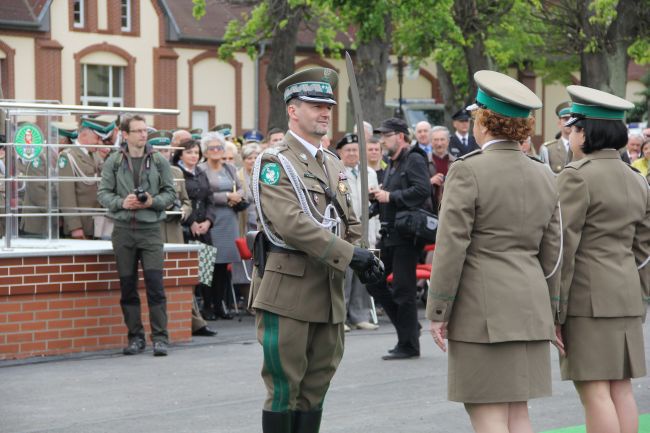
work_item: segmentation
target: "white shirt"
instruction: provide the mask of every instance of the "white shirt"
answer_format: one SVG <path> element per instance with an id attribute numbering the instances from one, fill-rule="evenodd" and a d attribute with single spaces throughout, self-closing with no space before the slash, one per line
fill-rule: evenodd
<path id="1" fill-rule="evenodd" d="M 345 172 L 348 179 L 348 183 L 350 187 L 350 192 L 352 207 L 359 221 L 361 217 L 361 183 L 359 166 L 358 165 L 354 167 L 345 166 Z M 375 247 L 380 227 L 380 223 L 377 215 L 369 220 L 368 233 L 368 240 L 371 247 Z M 372 168 L 368 167 L 368 188 L 379 186 L 376 173 Z M 357 173 L 356 178 L 353 173 L 353 169 L 356 169 Z"/>
<path id="2" fill-rule="evenodd" d="M 87 155 L 89 155 L 88 149 L 77 140 L 75 140 L 75 145 L 78 145 L 83 152 Z"/>
<path id="3" fill-rule="evenodd" d="M 561 137 L 561 139 L 564 145 L 566 151 L 568 154 L 570 147 L 569 140 L 564 138 L 565 137 Z"/>
<path id="4" fill-rule="evenodd" d="M 512 141 L 511 140 L 505 139 L 494 139 L 496 140 L 491 140 L 485 143 L 481 146 L 481 149 L 484 150 L 491 145 L 495 143 L 508 141 Z"/>
<path id="5" fill-rule="evenodd" d="M 462 145 L 463 143 L 463 139 L 465 140 L 464 144 L 467 145 L 469 144 L 469 134 L 468 134 L 464 136 L 460 134 L 457 132 L 455 132 L 455 134 L 460 141 Z"/>
<path id="6" fill-rule="evenodd" d="M 318 150 L 321 150 L 321 146 L 317 147 L 300 137 L 299 135 L 290 130 L 288 130 L 306 149 L 315 159 Z"/>

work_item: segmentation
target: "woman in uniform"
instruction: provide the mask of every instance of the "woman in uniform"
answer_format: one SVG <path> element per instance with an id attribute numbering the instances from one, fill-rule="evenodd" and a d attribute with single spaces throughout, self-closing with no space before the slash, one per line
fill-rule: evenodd
<path id="1" fill-rule="evenodd" d="M 475 104 L 471 108 L 474 118 L 473 134 L 481 149 L 463 156 L 452 164 L 445 183 L 426 314 L 431 323 L 430 330 L 436 344 L 446 352 L 445 336 L 449 341 L 448 380 L 448 399 L 463 402 L 476 432 L 532 432 L 526 400 L 551 395 L 550 341 L 555 341 L 554 320 L 559 292 L 560 232 L 558 198 L 554 176 L 548 166 L 520 151 L 519 143 L 533 132 L 531 111 L 543 106 L 538 97 L 524 85 L 505 75 L 492 71 L 479 71 L 473 76 L 479 88 Z"/>
<path id="2" fill-rule="evenodd" d="M 558 177 L 558 186 L 562 208 L 564 239 L 561 292 L 560 332 L 567 352 L 560 360 L 562 379 L 573 380 L 585 410 L 587 432 L 636 432 L 638 428 L 638 412 L 629 379 L 646 375 L 642 322 L 649 298 L 650 212 L 650 194 L 647 182 L 641 175 L 622 161 L 617 150 L 627 143 L 627 131 L 623 120 L 625 110 L 633 108 L 633 103 L 601 91 L 581 86 L 568 86 L 568 91 L 573 101 L 571 118 L 566 124 L 571 126 L 570 146 L 585 153 L 585 158 L 568 164 Z"/>

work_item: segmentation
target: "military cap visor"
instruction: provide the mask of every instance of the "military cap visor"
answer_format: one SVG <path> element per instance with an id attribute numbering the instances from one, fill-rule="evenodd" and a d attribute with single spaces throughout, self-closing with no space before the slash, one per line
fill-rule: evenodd
<path id="1" fill-rule="evenodd" d="M 327 68 L 311 68 L 306 70 L 295 73 L 279 82 L 277 86 L 278 90 L 283 93 L 285 103 L 295 98 L 304 101 L 314 103 L 323 103 L 333 105 L 338 104 L 334 98 L 334 90 L 338 82 L 338 76 L 335 70 Z"/>
<path id="2" fill-rule="evenodd" d="M 336 147 L 337 150 L 343 147 L 348 144 L 356 143 L 360 142 L 358 140 L 358 136 L 359 135 L 347 133 L 349 134 L 346 134 L 337 142 Z"/>
<path id="3" fill-rule="evenodd" d="M 571 118 L 565 124 L 565 126 L 570 126 L 582 119 L 617 120 L 623 121 L 625 118 L 625 111 L 634 108 L 634 104 L 622 98 L 603 91 L 583 86 L 571 85 L 566 88 L 571 97 L 572 101 L 571 110 Z"/>
<path id="4" fill-rule="evenodd" d="M 476 103 L 469 106 L 466 110 L 471 111 L 481 108 L 488 109 L 506 117 L 519 118 L 525 118 L 529 117 L 532 110 L 541 108 L 543 104 L 537 95 L 520 82 L 509 76 L 493 71 L 484 70 L 474 73 L 474 79 L 478 87 Z"/>

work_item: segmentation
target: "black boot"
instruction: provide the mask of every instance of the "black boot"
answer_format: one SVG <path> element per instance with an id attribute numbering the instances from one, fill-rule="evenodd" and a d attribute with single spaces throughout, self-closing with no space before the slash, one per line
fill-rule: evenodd
<path id="1" fill-rule="evenodd" d="M 213 301 L 214 296 L 212 294 L 213 288 L 204 284 L 199 284 L 203 301 L 201 310 L 201 314 L 204 320 L 213 321 L 217 319 L 216 315 L 213 310 L 211 305 Z"/>
<path id="2" fill-rule="evenodd" d="M 262 416 L 262 423 L 263 433 L 293 433 L 292 427 L 293 415 L 292 411 L 280 412 L 273 412 L 264 410 Z"/>
<path id="3" fill-rule="evenodd" d="M 294 411 L 294 418 L 293 433 L 317 433 L 319 432 L 322 414 L 322 410 L 318 409 L 319 410 L 301 411 Z"/>

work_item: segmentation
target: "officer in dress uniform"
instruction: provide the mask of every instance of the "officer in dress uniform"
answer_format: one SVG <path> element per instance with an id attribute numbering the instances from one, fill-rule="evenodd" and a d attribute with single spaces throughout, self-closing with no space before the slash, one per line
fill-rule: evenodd
<path id="1" fill-rule="evenodd" d="M 650 300 L 650 189 L 644 177 L 620 159 L 619 149 L 627 143 L 627 128 L 623 121 L 625 111 L 635 107 L 632 103 L 609 93 L 582 86 L 568 86 L 567 90 L 572 99 L 569 140 L 575 153 L 584 152 L 584 158 L 567 164 L 557 178 L 562 210 L 564 237 L 561 295 L 560 332 L 566 346 L 566 356 L 559 357 L 562 380 L 572 380 L 585 410 L 587 431 L 610 431 L 630 432 L 638 430 L 638 413 L 630 379 L 647 375 L 644 350 L 643 323 Z"/>
<path id="2" fill-rule="evenodd" d="M 554 173 L 559 173 L 567 163 L 573 161 L 573 155 L 569 145 L 569 136 L 571 128 L 564 125 L 570 119 L 570 108 L 571 104 L 567 101 L 562 103 L 557 106 L 555 111 L 558 118 L 558 125 L 560 129 L 559 136 L 555 139 L 544 143 L 540 149 L 540 159 L 548 164 Z"/>
<path id="3" fill-rule="evenodd" d="M 475 103 L 474 135 L 482 148 L 455 161 L 451 166 L 446 179 L 433 262 L 426 316 L 430 321 L 434 342 L 445 351 L 444 337 L 449 339 L 448 382 L 448 399 L 463 402 L 476 431 L 484 431 L 481 427 L 491 422 L 494 431 L 532 431 L 526 400 L 551 395 L 550 341 L 556 341 L 553 316 L 558 312 L 559 291 L 560 233 L 558 195 L 553 174 L 544 164 L 520 151 L 519 142 L 531 134 L 532 126 L 531 111 L 542 107 L 540 99 L 524 85 L 510 77 L 493 71 L 479 71 L 473 76 L 479 88 Z M 521 173 L 526 173 L 526 181 L 522 183 Z"/>
<path id="4" fill-rule="evenodd" d="M 102 139 L 113 131 L 114 125 L 103 125 L 92 119 L 82 119 L 79 129 L 78 136 L 75 142 L 76 146 L 64 148 L 60 153 L 58 160 L 59 177 L 77 178 L 75 181 L 66 180 L 59 182 L 59 207 L 63 213 L 74 213 L 79 208 L 99 208 L 100 206 L 97 200 L 97 191 L 98 183 L 96 179 L 100 174 L 97 162 L 92 154 L 95 150 L 92 145 L 102 145 Z M 63 216 L 63 235 L 78 239 L 92 239 L 95 233 L 93 220 L 92 216 Z"/>
<path id="5" fill-rule="evenodd" d="M 338 80 L 337 72 L 326 68 L 314 68 L 295 73 L 278 83 L 278 88 L 284 95 L 289 121 L 289 132 L 277 147 L 267 150 L 258 157 L 253 173 L 252 186 L 260 225 L 264 231 L 257 236 L 254 250 L 255 262 L 251 299 L 256 310 L 257 337 L 264 350 L 263 378 L 267 391 L 262 418 L 263 432 L 268 433 L 317 433 L 319 429 L 324 398 L 343 353 L 345 310 L 343 286 L 346 269 L 350 266 L 365 283 L 384 277 L 381 263 L 370 251 L 353 246 L 360 239 L 361 227 L 353 211 L 345 168 L 334 154 L 320 146 L 320 138 L 327 133 L 334 103 L 333 92 Z"/>
<path id="6" fill-rule="evenodd" d="M 470 113 L 465 109 L 461 109 L 452 115 L 452 122 L 455 132 L 450 137 L 450 141 L 448 149 L 449 153 L 456 158 L 479 149 L 479 148 L 474 137 L 469 134 L 470 122 Z"/>

